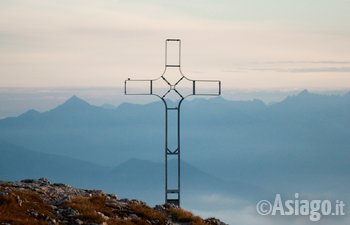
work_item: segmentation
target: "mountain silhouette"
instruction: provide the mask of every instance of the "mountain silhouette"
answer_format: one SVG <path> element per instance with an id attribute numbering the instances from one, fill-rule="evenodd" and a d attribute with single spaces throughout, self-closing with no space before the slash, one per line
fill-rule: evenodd
<path id="1" fill-rule="evenodd" d="M 55 182 L 60 183 L 66 182 L 68 184 L 83 188 L 90 188 L 107 190 L 116 193 L 121 196 L 131 198 L 140 198 L 152 204 L 156 204 L 163 201 L 164 172 L 164 164 L 135 158 L 128 160 L 113 168 L 106 167 L 83 161 L 62 156 L 36 152 L 13 145 L 2 141 L 0 144 L 0 180 L 7 181 L 13 180 L 14 181 L 29 178 L 27 177 L 36 179 L 44 176 Z M 230 193 L 232 196 L 232 191 L 239 191 L 237 187 L 233 187 L 223 181 L 200 170 L 182 161 L 183 178 L 183 188 L 186 189 L 185 195 L 196 195 L 213 192 Z M 259 190 L 254 187 L 251 187 L 254 191 Z"/>
<path id="2" fill-rule="evenodd" d="M 78 111 L 87 110 L 92 109 L 97 107 L 90 105 L 90 104 L 74 95 L 61 105 L 55 108 L 53 111 L 66 111 L 64 112 L 71 111 L 71 112 Z"/>
<path id="3" fill-rule="evenodd" d="M 327 190 L 340 195 L 350 186 L 350 181 L 347 174 L 350 168 L 348 161 L 350 154 L 348 148 L 350 144 L 350 95 L 321 95 L 304 91 L 271 105 L 266 105 L 261 100 L 241 101 L 231 101 L 220 98 L 184 100 L 181 113 L 182 159 L 204 172 L 226 183 L 221 186 L 237 186 L 236 193 L 240 193 L 240 189 L 246 189 L 244 183 L 255 187 L 282 192 L 294 191 L 302 186 L 305 191 L 323 192 Z M 18 117 L 0 120 L 0 132 L 1 140 L 29 150 L 47 154 L 53 154 L 80 160 L 112 168 L 133 158 L 137 158 L 152 162 L 162 162 L 164 151 L 164 109 L 162 103 L 156 102 L 143 105 L 125 103 L 114 109 L 108 109 L 91 105 L 77 97 L 73 97 L 61 105 L 49 111 L 41 113 L 30 111 Z M 139 162 L 135 169 L 150 167 L 149 174 L 154 174 L 162 164 L 152 166 Z M 123 179 L 123 173 L 115 171 L 113 176 Z M 112 188 L 116 183 L 105 185 Z M 332 183 L 343 183 L 335 187 Z M 137 164 L 131 160 L 129 164 Z M 137 174 L 145 174 L 133 171 Z M 135 183 L 135 187 L 141 184 Z"/>
<path id="4" fill-rule="evenodd" d="M 98 185 L 103 181 L 103 178 L 108 170 L 107 168 L 99 165 L 96 165 L 92 163 L 57 155 L 42 153 L 29 150 L 0 140 L 0 179 L 5 181 L 8 180 L 21 180 L 29 177 L 34 178 L 39 178 L 42 176 L 46 176 L 51 178 L 57 182 L 65 182 L 77 185 L 80 187 L 87 187 L 102 188 Z"/>

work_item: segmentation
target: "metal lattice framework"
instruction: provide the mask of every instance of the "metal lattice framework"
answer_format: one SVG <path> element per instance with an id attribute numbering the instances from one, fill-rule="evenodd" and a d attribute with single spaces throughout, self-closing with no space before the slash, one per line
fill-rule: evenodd
<path id="1" fill-rule="evenodd" d="M 187 97 L 196 95 L 203 96 L 219 96 L 221 93 L 221 82 L 218 80 L 193 80 L 186 77 L 181 70 L 181 39 L 166 39 L 165 44 L 165 69 L 162 75 L 156 79 L 144 80 L 146 79 L 139 80 L 129 79 L 125 81 L 124 91 L 126 95 L 153 95 L 159 97 L 164 104 L 165 108 L 165 202 L 174 204 L 180 206 L 180 155 L 181 151 L 180 150 L 180 110 L 183 100 Z M 169 161 L 173 158 L 175 158 L 176 162 L 175 168 L 169 166 Z M 171 170 L 175 170 L 171 174 L 175 174 L 175 176 L 170 176 Z"/>

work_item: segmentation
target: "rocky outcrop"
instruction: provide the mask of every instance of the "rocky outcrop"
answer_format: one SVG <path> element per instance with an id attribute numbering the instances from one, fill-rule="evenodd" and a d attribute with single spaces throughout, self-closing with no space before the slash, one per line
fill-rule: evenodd
<path id="1" fill-rule="evenodd" d="M 29 179 L 18 182 L 0 182 L 0 225 L 17 224 L 47 224 L 51 225 L 62 224 L 68 224 L 77 225 L 88 224 L 92 225 L 99 224 L 104 224 L 108 225 L 121 224 L 129 225 L 134 224 L 146 225 L 157 224 L 170 224 L 226 225 L 218 219 L 210 218 L 205 220 L 173 205 L 158 205 L 152 208 L 142 201 L 137 200 L 119 199 L 115 194 L 107 194 L 99 190 L 88 190 L 75 188 L 65 184 L 55 183 L 50 183 L 45 177 L 38 180 Z"/>

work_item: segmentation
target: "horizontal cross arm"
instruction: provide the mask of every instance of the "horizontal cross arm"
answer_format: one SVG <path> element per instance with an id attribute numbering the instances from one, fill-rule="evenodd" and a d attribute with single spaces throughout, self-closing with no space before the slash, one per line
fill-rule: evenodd
<path id="1" fill-rule="evenodd" d="M 193 95 L 215 96 L 217 96 L 221 95 L 221 81 L 219 80 L 193 80 Z"/>
<path id="2" fill-rule="evenodd" d="M 124 85 L 124 91 L 125 95 L 152 95 L 153 93 L 152 80 L 142 79 L 132 79 L 128 78 L 130 79 L 125 80 Z"/>

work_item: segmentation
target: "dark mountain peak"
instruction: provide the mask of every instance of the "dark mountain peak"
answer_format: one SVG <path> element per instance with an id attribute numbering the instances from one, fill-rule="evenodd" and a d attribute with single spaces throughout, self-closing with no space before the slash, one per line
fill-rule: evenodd
<path id="1" fill-rule="evenodd" d="M 254 98 L 254 99 L 251 100 L 251 103 L 253 103 L 257 105 L 259 105 L 265 107 L 266 107 L 266 106 L 265 102 L 259 99 Z"/>
<path id="2" fill-rule="evenodd" d="M 79 105 L 83 104 L 86 105 L 90 105 L 87 102 L 80 98 L 75 95 L 74 95 L 68 99 L 64 104 L 64 105 L 69 104 Z"/>
<path id="3" fill-rule="evenodd" d="M 40 114 L 41 113 L 33 109 L 32 109 L 30 110 L 29 110 L 26 112 L 20 115 L 20 117 L 31 117 L 36 116 Z"/>
<path id="4" fill-rule="evenodd" d="M 307 89 L 305 89 L 299 93 L 295 95 L 289 96 L 284 100 L 287 101 L 299 101 L 297 102 L 307 100 L 308 102 L 311 98 L 313 99 L 315 97 L 320 96 L 320 95 L 309 92 Z M 285 101 L 280 102 L 282 103 Z"/>
<path id="5" fill-rule="evenodd" d="M 346 93 L 345 92 L 344 97 L 350 97 L 350 91 Z"/>
<path id="6" fill-rule="evenodd" d="M 304 89 L 304 90 L 300 92 L 297 96 L 308 96 L 313 95 L 306 89 Z"/>
<path id="7" fill-rule="evenodd" d="M 94 107 L 84 100 L 80 98 L 75 95 L 74 95 L 71 97 L 66 101 L 62 104 L 55 108 L 54 111 L 61 110 L 66 110 L 70 111 L 72 110 L 77 111 L 86 110 L 86 109 Z"/>

